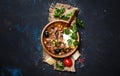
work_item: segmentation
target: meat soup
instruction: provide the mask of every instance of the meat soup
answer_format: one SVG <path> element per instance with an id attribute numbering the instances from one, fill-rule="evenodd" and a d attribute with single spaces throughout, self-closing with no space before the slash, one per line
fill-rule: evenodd
<path id="1" fill-rule="evenodd" d="M 57 22 L 53 23 L 45 28 L 43 34 L 43 44 L 48 51 L 49 52 L 52 54 L 57 55 L 62 55 L 72 52 L 74 50 L 75 50 L 79 43 L 78 35 L 76 26 L 66 27 L 66 24 L 68 23 L 62 22 Z"/>

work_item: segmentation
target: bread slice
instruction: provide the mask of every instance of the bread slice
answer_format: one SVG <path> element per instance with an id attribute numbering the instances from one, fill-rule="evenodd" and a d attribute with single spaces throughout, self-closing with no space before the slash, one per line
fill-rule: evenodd
<path id="1" fill-rule="evenodd" d="M 50 65 L 54 65 L 56 62 L 56 60 L 46 53 L 45 53 L 43 49 L 43 62 L 45 62 L 49 64 Z"/>
<path id="2" fill-rule="evenodd" d="M 77 10 L 78 12 L 79 10 L 79 9 L 70 5 L 66 4 L 58 3 L 55 4 L 57 5 L 51 5 L 49 9 L 49 19 L 48 17 L 49 22 L 51 22 L 57 20 L 61 20 L 63 19 L 55 18 L 54 15 L 55 8 L 58 8 L 59 9 L 63 7 L 64 9 L 65 7 L 65 10 L 64 15 L 69 14 L 69 13 Z M 72 24 L 76 24 L 76 19 L 74 19 L 72 23 Z M 67 20 L 65 21 L 67 21 L 71 20 L 69 19 Z"/>

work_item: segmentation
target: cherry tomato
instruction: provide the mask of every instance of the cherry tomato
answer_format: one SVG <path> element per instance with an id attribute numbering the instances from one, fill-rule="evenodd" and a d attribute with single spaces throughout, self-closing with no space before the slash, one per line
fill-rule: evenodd
<path id="1" fill-rule="evenodd" d="M 69 57 L 63 59 L 63 61 L 64 65 L 68 67 L 71 67 L 73 63 L 72 62 L 71 58 L 67 58 Z"/>

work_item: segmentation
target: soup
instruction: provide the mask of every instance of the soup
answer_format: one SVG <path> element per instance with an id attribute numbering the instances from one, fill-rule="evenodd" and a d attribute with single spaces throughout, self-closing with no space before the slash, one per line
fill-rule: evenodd
<path id="1" fill-rule="evenodd" d="M 74 50 L 78 45 L 78 36 L 77 38 L 78 34 L 77 36 L 77 31 L 74 31 L 76 27 L 72 26 L 70 27 L 66 27 L 66 23 L 62 22 L 56 22 L 58 23 L 54 23 L 47 27 L 45 30 L 43 34 L 43 44 L 44 44 L 46 49 L 51 53 L 55 55 L 63 55 L 68 53 Z"/>

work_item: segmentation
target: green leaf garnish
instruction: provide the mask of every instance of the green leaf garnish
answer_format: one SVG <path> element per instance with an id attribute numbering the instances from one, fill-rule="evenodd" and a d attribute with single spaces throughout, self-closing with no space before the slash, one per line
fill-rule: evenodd
<path id="1" fill-rule="evenodd" d="M 65 8 L 62 7 L 60 10 L 61 10 L 61 14 L 63 14 L 65 12 Z"/>
<path id="2" fill-rule="evenodd" d="M 64 16 L 65 8 L 61 7 L 63 8 L 58 9 L 60 8 L 55 8 L 54 15 L 55 18 L 63 19 L 64 20 L 68 20 L 72 15 L 73 17 L 74 12 L 69 13 L 65 15 Z"/>
<path id="3" fill-rule="evenodd" d="M 56 66 L 59 70 L 63 70 L 64 69 L 64 65 L 62 61 L 60 61 L 60 60 L 56 62 Z"/>
<path id="4" fill-rule="evenodd" d="M 65 15 L 70 18 L 71 17 L 72 17 L 74 13 L 72 12 L 68 14 Z"/>
<path id="5" fill-rule="evenodd" d="M 59 8 L 55 8 L 54 15 L 55 18 L 59 18 L 61 14 L 63 14 L 65 12 L 65 8 L 61 7 L 63 8 L 57 9 Z"/>
<path id="6" fill-rule="evenodd" d="M 70 14 L 62 15 L 61 14 L 60 19 L 67 20 L 74 14 L 72 13 L 68 13 Z"/>
<path id="7" fill-rule="evenodd" d="M 77 24 L 80 28 L 84 28 L 85 27 L 83 21 L 78 18 L 76 18 L 76 26 Z"/>
<path id="8" fill-rule="evenodd" d="M 71 33 L 69 29 L 64 29 L 64 33 L 67 35 Z"/>
<path id="9" fill-rule="evenodd" d="M 64 20 L 68 20 L 70 17 L 64 15 L 60 15 L 60 17 L 59 18 Z"/>
<path id="10" fill-rule="evenodd" d="M 68 46 L 69 46 L 73 43 L 72 39 L 68 39 L 67 42 L 68 40 Z"/>
<path id="11" fill-rule="evenodd" d="M 74 24 L 72 27 L 73 28 L 71 28 L 74 33 L 77 32 L 77 28 Z"/>
<path id="12" fill-rule="evenodd" d="M 73 39 L 77 39 L 77 34 L 76 33 L 72 33 L 71 38 Z"/>
<path id="13" fill-rule="evenodd" d="M 79 42 L 78 41 L 74 41 L 73 44 L 74 46 L 78 46 L 79 44 Z"/>

